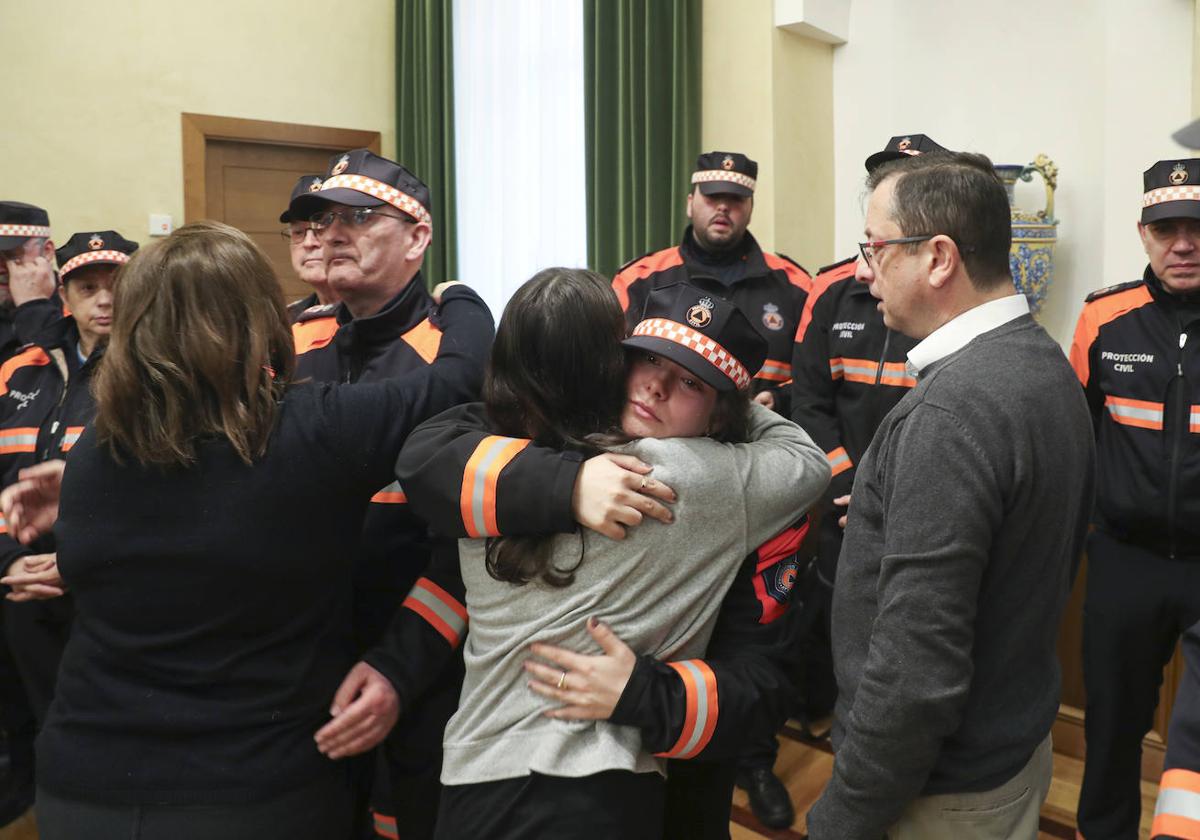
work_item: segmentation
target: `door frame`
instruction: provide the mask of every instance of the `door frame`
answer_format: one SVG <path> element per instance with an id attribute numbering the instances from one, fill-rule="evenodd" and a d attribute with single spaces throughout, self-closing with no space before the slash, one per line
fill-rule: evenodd
<path id="1" fill-rule="evenodd" d="M 344 149 L 367 148 L 376 154 L 380 154 L 381 132 L 198 114 L 183 112 L 181 116 L 183 171 L 184 221 L 189 223 L 206 217 L 206 186 L 205 182 L 207 143 L 211 140 L 234 141 L 306 148 L 325 148 Z"/>

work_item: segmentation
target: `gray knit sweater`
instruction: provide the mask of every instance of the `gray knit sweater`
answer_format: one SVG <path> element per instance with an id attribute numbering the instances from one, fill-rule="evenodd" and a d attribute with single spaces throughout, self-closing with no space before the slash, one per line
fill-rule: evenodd
<path id="1" fill-rule="evenodd" d="M 1058 345 L 1027 315 L 976 337 L 962 349 L 927 367 L 916 385 L 886 417 L 859 466 L 837 576 L 833 608 L 833 650 L 839 691 L 833 779 L 808 816 L 809 836 L 817 840 L 878 840 L 910 801 L 921 795 L 990 790 L 1016 775 L 1048 733 L 1057 711 L 1060 682 L 1055 646 L 1058 627 L 1081 548 L 1092 503 L 1094 464 L 1091 424 L 1082 391 Z"/>
<path id="2" fill-rule="evenodd" d="M 703 655 L 721 602 L 743 558 L 789 524 L 821 497 L 831 474 L 824 454 L 799 427 L 759 406 L 753 406 L 751 444 L 729 445 L 706 439 L 644 439 L 620 448 L 654 465 L 654 475 L 679 493 L 672 525 L 646 520 L 619 543 L 589 531 L 556 537 L 554 560 L 558 567 L 578 567 L 574 583 L 559 590 L 537 582 L 521 586 L 495 581 L 485 570 L 483 540 L 461 540 L 458 545 L 471 627 L 464 647 L 466 673 L 459 708 L 445 730 L 442 781 L 447 784 L 467 784 L 525 776 L 532 772 L 574 778 L 613 769 L 662 773 L 661 762 L 641 749 L 639 730 L 602 721 L 559 721 L 542 716 L 554 704 L 530 691 L 523 667 L 531 641 L 543 641 L 585 653 L 599 653 L 584 624 L 590 615 L 605 621 L 634 651 L 670 660 Z"/>

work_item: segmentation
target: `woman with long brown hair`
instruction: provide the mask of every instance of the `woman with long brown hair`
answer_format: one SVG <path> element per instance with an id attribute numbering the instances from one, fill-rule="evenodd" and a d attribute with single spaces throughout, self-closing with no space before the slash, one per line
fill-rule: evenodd
<path id="1" fill-rule="evenodd" d="M 340 680 L 352 664 L 348 547 L 355 543 L 370 496 L 391 479 L 392 464 L 410 428 L 439 409 L 429 383 L 441 373 L 438 364 L 388 384 L 343 386 L 292 383 L 293 345 L 280 286 L 265 256 L 243 233 L 217 222 L 192 223 L 136 254 L 116 284 L 112 337 L 95 385 L 97 417 L 71 450 L 62 480 L 57 533 L 59 571 L 76 598 L 78 617 L 64 655 L 58 686 L 38 743 L 38 819 L 42 840 L 60 839 L 341 838 L 349 832 L 351 801 L 345 766 L 322 757 L 313 742 Z M 445 332 L 492 329 L 490 315 L 478 297 L 461 287 L 443 297 Z M 13 507 L 14 531 L 25 538 L 38 524 Z M 321 528 L 301 528 L 302 516 L 320 510 Z"/>

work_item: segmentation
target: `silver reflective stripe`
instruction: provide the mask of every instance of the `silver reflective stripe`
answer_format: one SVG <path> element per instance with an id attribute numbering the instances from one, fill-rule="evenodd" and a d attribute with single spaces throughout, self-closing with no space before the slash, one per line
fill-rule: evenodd
<path id="1" fill-rule="evenodd" d="M 1155 811 L 1156 816 L 1165 813 L 1190 819 L 1200 821 L 1200 794 L 1185 790 L 1170 788 L 1164 788 L 1160 792 Z"/>
<path id="2" fill-rule="evenodd" d="M 6 434 L 0 435 L 0 446 L 10 446 L 19 445 L 36 446 L 37 437 L 37 433 L 25 433 L 23 434 Z"/>
<path id="3" fill-rule="evenodd" d="M 759 376 L 767 373 L 784 374 L 790 373 L 790 366 L 786 366 L 774 364 L 764 364 L 759 372 Z"/>
<path id="4" fill-rule="evenodd" d="M 1190 421 L 1191 431 L 1196 432 L 1200 432 L 1200 410 L 1193 408 L 1190 417 Z"/>
<path id="5" fill-rule="evenodd" d="M 829 459 L 829 465 L 832 467 L 836 467 L 844 463 L 849 463 L 849 454 L 843 451 L 838 455 Z"/>
<path id="6" fill-rule="evenodd" d="M 471 506 L 474 528 L 477 535 L 484 536 L 495 536 L 487 533 L 483 509 L 486 484 L 486 478 L 489 466 L 496 461 L 504 448 L 515 439 L 501 437 L 494 440 L 487 450 L 476 469 L 473 496 Z"/>
<path id="7" fill-rule="evenodd" d="M 877 370 L 876 365 L 847 365 L 843 362 L 843 368 L 845 373 L 852 373 L 869 376 L 874 376 Z"/>
<path id="8" fill-rule="evenodd" d="M 398 480 L 392 482 L 381 490 L 380 493 L 384 493 L 403 492 Z"/>
<path id="9" fill-rule="evenodd" d="M 1160 423 L 1163 421 L 1163 411 L 1160 409 L 1150 409 L 1140 408 L 1116 404 L 1110 402 L 1106 406 L 1110 414 L 1115 418 L 1123 417 L 1131 419 L 1137 419 Z"/>
<path id="10" fill-rule="evenodd" d="M 708 698 L 708 683 L 703 672 L 691 661 L 677 663 L 688 670 L 693 676 L 697 685 L 696 710 L 696 716 L 694 725 L 687 742 L 678 753 L 679 757 L 688 758 L 699 742 L 707 724 L 709 713 L 707 702 Z"/>
<path id="11" fill-rule="evenodd" d="M 831 360 L 831 374 L 838 374 L 843 372 L 844 368 L 843 362 L 840 359 L 835 361 Z"/>
<path id="12" fill-rule="evenodd" d="M 467 622 L 436 595 L 422 586 L 418 583 L 409 593 L 409 597 L 419 602 L 431 610 L 449 626 L 460 638 L 467 627 Z"/>

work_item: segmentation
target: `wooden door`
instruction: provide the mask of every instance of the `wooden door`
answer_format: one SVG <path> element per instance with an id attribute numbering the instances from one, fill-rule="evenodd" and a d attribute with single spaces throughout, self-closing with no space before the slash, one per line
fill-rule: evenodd
<path id="1" fill-rule="evenodd" d="M 1082 634 L 1083 605 L 1087 574 L 1086 556 L 1083 561 L 1061 624 L 1058 645 L 1058 653 L 1063 679 L 1060 710 L 1053 734 L 1055 750 L 1072 757 L 1082 759 L 1085 753 L 1085 745 L 1083 724 L 1086 705 L 1082 663 Z M 1143 741 L 1142 778 L 1158 783 L 1161 776 L 1170 714 L 1182 673 L 1182 659 L 1177 649 L 1175 655 L 1165 669 L 1158 707 L 1152 728 Z"/>
<path id="2" fill-rule="evenodd" d="M 293 185 L 301 175 L 323 173 L 332 154 L 362 147 L 379 153 L 380 135 L 378 131 L 365 131 L 191 114 L 182 114 L 185 222 L 207 219 L 222 221 L 242 230 L 257 242 L 270 258 L 289 301 L 308 295 L 312 290 L 295 276 L 290 263 L 289 243 L 279 235 L 282 227 L 277 219 L 287 205 Z"/>

